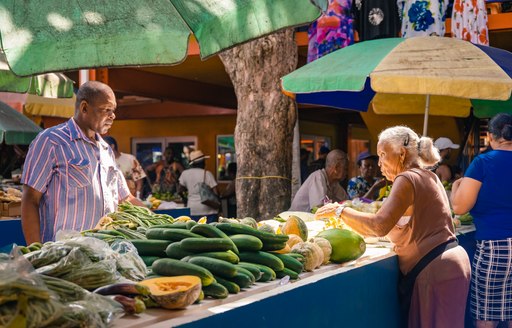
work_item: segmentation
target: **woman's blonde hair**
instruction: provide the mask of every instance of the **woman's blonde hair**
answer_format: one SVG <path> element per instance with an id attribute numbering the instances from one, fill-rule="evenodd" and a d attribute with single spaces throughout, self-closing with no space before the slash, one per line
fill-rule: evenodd
<path id="1" fill-rule="evenodd" d="M 385 143 L 391 145 L 394 151 L 399 152 L 401 147 L 406 148 L 406 154 L 404 162 L 404 167 L 410 167 L 413 163 L 417 163 L 421 167 L 428 167 L 434 165 L 440 161 L 439 151 L 433 146 L 433 140 L 429 137 L 420 136 L 407 126 L 394 126 L 384 130 L 378 135 L 379 143 Z"/>

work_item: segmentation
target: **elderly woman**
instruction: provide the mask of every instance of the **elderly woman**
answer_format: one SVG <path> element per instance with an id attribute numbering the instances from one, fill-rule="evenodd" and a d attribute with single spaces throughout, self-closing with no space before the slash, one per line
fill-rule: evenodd
<path id="1" fill-rule="evenodd" d="M 476 321 L 476 327 L 497 327 L 499 321 L 507 321 L 508 327 L 512 327 L 512 221 L 511 217 L 512 209 L 512 172 L 509 167 L 512 162 L 512 114 L 501 113 L 490 119 L 488 136 L 492 150 L 480 155 L 474 159 L 465 173 L 464 178 L 455 181 L 452 187 L 452 201 L 453 209 L 456 214 L 463 214 L 469 211 L 473 217 L 476 228 L 476 250 L 473 260 L 473 268 L 471 284 L 471 311 Z"/>
<path id="2" fill-rule="evenodd" d="M 402 275 L 399 286 L 403 322 L 410 327 L 463 327 L 466 301 L 469 287 L 470 267 L 468 256 L 464 249 L 458 245 L 454 232 L 448 199 L 441 182 L 434 173 L 424 168 L 430 166 L 439 161 L 439 154 L 433 146 L 432 140 L 427 137 L 420 137 L 408 127 L 396 126 L 385 130 L 380 134 L 377 149 L 379 164 L 384 175 L 393 185 L 390 194 L 376 214 L 358 212 L 341 204 L 328 204 L 319 209 L 316 214 L 317 219 L 339 215 L 346 224 L 359 233 L 366 236 L 387 236 L 394 243 Z"/>

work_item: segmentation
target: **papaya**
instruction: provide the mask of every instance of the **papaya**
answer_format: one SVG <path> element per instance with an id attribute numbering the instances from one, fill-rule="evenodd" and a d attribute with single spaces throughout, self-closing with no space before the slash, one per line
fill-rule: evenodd
<path id="1" fill-rule="evenodd" d="M 335 228 L 322 231 L 317 236 L 328 240 L 331 245 L 332 249 L 330 260 L 335 263 L 342 263 L 354 260 L 362 256 L 366 249 L 366 244 L 362 236 L 354 232 L 344 229 Z"/>

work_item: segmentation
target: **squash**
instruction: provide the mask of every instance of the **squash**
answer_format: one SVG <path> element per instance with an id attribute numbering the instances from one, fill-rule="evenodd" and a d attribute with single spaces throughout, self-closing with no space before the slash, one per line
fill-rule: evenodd
<path id="1" fill-rule="evenodd" d="M 307 241 L 308 235 L 308 229 L 306 224 L 302 219 L 297 216 L 293 215 L 290 215 L 281 229 L 283 234 L 289 235 L 292 234 L 298 235 L 303 241 Z"/>
<path id="2" fill-rule="evenodd" d="M 144 280 L 138 283 L 141 285 L 149 287 L 150 293 L 150 297 L 163 308 L 170 309 L 182 309 L 195 302 L 199 297 L 201 293 L 201 279 L 195 276 L 185 275 L 183 276 L 165 277 L 153 278 Z"/>
<path id="3" fill-rule="evenodd" d="M 287 244 L 285 244 L 285 247 L 278 250 L 270 251 L 272 253 L 282 254 L 286 254 L 290 253 L 291 249 L 291 247 Z"/>
<path id="4" fill-rule="evenodd" d="M 291 252 L 301 254 L 305 258 L 304 267 L 304 271 L 312 271 L 321 265 L 323 261 L 323 252 L 317 244 L 308 242 L 302 242 L 293 246 Z"/>
<path id="5" fill-rule="evenodd" d="M 332 251 L 332 247 L 330 243 L 327 239 L 320 237 L 310 238 L 310 242 L 312 242 L 318 245 L 321 249 L 323 253 L 323 260 L 322 264 L 326 264 L 329 262 Z"/>
<path id="6" fill-rule="evenodd" d="M 295 234 L 289 234 L 289 241 L 288 239 L 287 244 L 291 249 L 295 244 L 303 242 L 302 238 Z"/>
<path id="7" fill-rule="evenodd" d="M 274 228 L 269 224 L 263 224 L 258 227 L 259 232 L 260 231 L 262 231 L 275 234 L 276 232 Z"/>

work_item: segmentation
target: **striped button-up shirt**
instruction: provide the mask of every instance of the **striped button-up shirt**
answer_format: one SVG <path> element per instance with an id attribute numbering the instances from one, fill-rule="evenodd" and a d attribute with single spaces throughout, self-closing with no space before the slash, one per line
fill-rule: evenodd
<path id="1" fill-rule="evenodd" d="M 118 170 L 113 152 L 107 143 L 97 133 L 96 140 L 91 140 L 83 133 L 72 117 L 69 121 L 41 132 L 32 143 L 29 149 L 23 169 L 22 183 L 27 185 L 43 193 L 39 207 L 41 234 L 42 241 L 54 240 L 57 230 L 71 230 L 80 231 L 93 228 L 102 216 L 116 210 L 119 201 L 129 196 L 129 191 L 122 173 Z"/>

